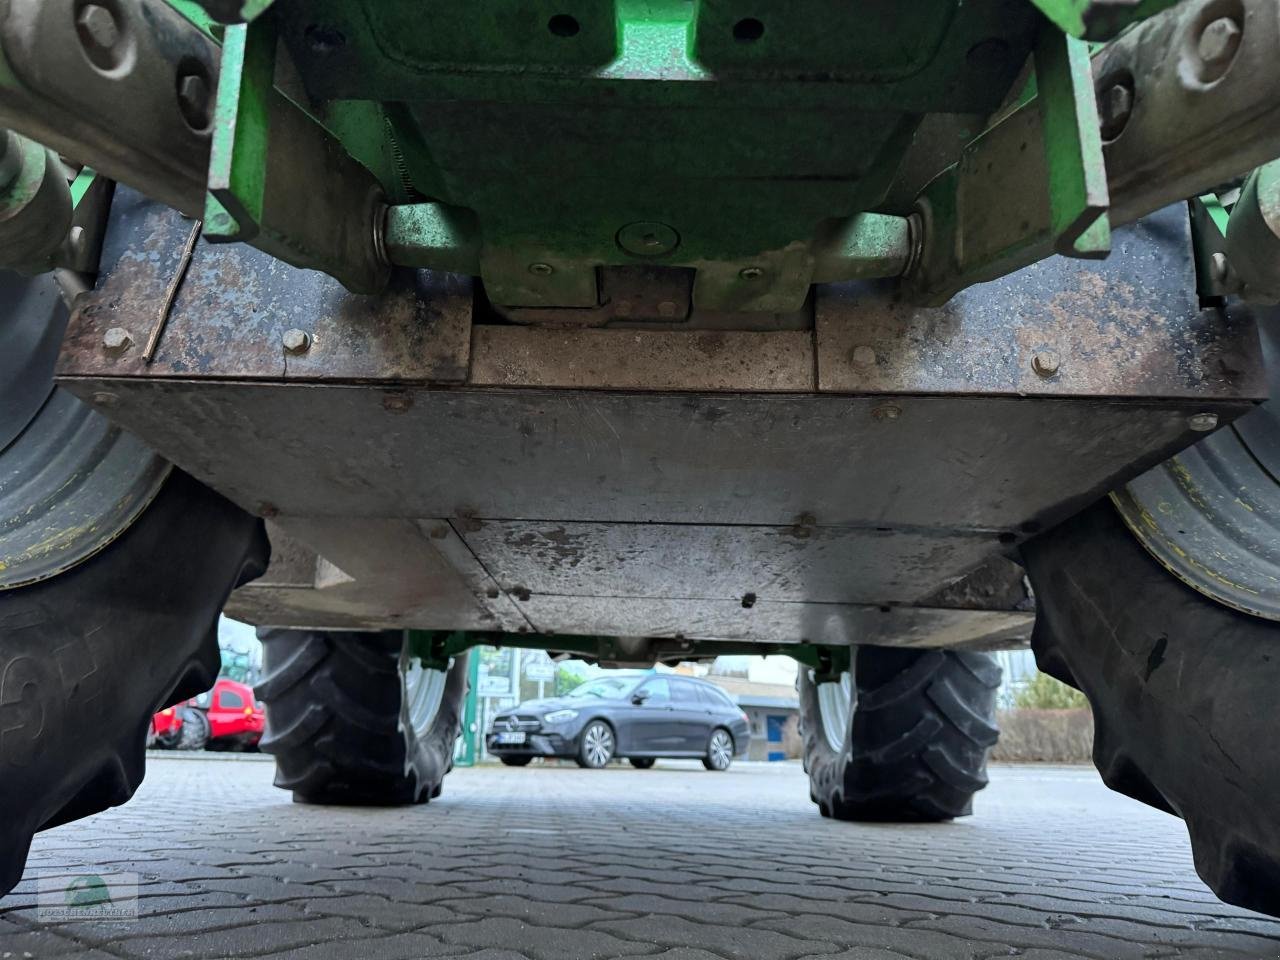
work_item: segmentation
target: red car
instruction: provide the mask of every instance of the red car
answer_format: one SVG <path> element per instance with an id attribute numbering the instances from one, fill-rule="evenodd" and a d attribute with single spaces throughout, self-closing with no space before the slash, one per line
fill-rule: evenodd
<path id="1" fill-rule="evenodd" d="M 188 750 L 211 749 L 254 749 L 262 735 L 265 719 L 262 705 L 255 700 L 252 687 L 227 678 L 219 678 L 212 689 L 181 704 L 166 708 L 152 717 L 150 742 L 157 747 Z"/>

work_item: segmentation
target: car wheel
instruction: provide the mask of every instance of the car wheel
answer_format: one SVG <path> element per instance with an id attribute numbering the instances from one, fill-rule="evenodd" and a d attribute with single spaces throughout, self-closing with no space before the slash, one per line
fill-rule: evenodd
<path id="1" fill-rule="evenodd" d="M 628 762 L 635 768 L 643 770 L 652 768 L 655 763 L 655 758 L 629 758 Z"/>
<path id="2" fill-rule="evenodd" d="M 604 767 L 613 759 L 616 743 L 612 728 L 605 721 L 597 720 L 588 724 L 581 734 L 578 753 L 578 761 L 580 766 L 591 769 L 599 769 Z"/>
<path id="3" fill-rule="evenodd" d="M 193 707 L 183 707 L 180 712 L 182 721 L 178 734 L 176 749 L 184 751 L 195 751 L 204 750 L 210 743 L 210 725 L 206 714 L 202 711 Z"/>
<path id="4" fill-rule="evenodd" d="M 528 756 L 502 756 L 499 757 L 501 764 L 512 767 L 524 767 L 528 765 L 533 758 Z"/>
<path id="5" fill-rule="evenodd" d="M 462 707 L 467 688 L 467 655 L 455 657 L 447 671 L 424 669 L 417 659 L 409 656 L 405 631 L 360 632 L 259 629 L 264 646 L 265 675 L 256 688 L 256 696 L 266 704 L 266 728 L 258 748 L 276 757 L 276 786 L 291 791 L 296 802 L 324 804 L 389 805 L 421 803 L 440 795 L 443 778 L 452 766 L 453 750 L 462 722 Z"/>
<path id="6" fill-rule="evenodd" d="M 734 747 L 731 735 L 725 729 L 715 729 L 709 739 L 706 754 L 701 761 L 707 770 L 721 772 L 728 770 L 732 762 Z"/>
<path id="7" fill-rule="evenodd" d="M 815 683 L 812 670 L 801 669 L 798 681 L 806 767 L 810 780 L 810 795 L 823 816 L 846 820 L 891 821 L 939 821 L 971 814 L 973 795 L 986 785 L 986 759 L 998 736 L 994 720 L 1000 670 L 989 655 L 969 652 L 859 646 L 854 652 L 852 672 L 842 674 L 838 682 Z"/>
<path id="8" fill-rule="evenodd" d="M 1037 599 L 1037 618 L 1032 643 L 1040 669 L 1082 690 L 1090 702 L 1095 725 L 1093 760 L 1109 788 L 1185 819 L 1196 870 L 1205 883 L 1225 902 L 1280 916 L 1280 749 L 1276 749 L 1274 702 L 1280 686 L 1280 623 L 1240 612 L 1207 597 L 1170 574 L 1130 533 L 1112 503 L 1103 501 L 1025 545 L 1022 552 Z M 1256 496 L 1257 487 L 1239 495 Z"/>

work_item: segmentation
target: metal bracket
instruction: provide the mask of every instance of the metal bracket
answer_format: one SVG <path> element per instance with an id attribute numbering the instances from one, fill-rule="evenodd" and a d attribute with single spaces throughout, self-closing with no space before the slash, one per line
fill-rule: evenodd
<path id="1" fill-rule="evenodd" d="M 964 149 L 961 160 L 930 183 L 919 197 L 916 215 L 921 223 L 921 252 L 904 279 L 909 299 L 937 306 L 970 285 L 994 279 L 1046 258 L 1058 247 L 1074 256 L 1097 256 L 1104 248 L 1104 232 L 1207 190 L 1280 155 L 1280 68 L 1273 53 L 1280 41 L 1280 8 L 1271 0 L 1242 0 L 1245 15 L 1237 22 L 1211 0 L 1189 0 L 1125 32 L 1093 57 L 1091 73 L 1100 98 L 1120 91 L 1123 110 L 1107 118 L 1100 162 L 1094 132 L 1085 128 L 1098 112 L 1088 106 L 1080 49 L 1039 44 L 1037 67 L 1039 94 L 999 119 Z M 1234 25 L 1230 46 L 1215 42 L 1225 20 Z M 1106 229 L 1099 213 L 1109 198 Z"/>
<path id="2" fill-rule="evenodd" d="M 1091 41 L 1109 40 L 1126 27 L 1174 5 L 1179 0 L 1031 0 L 1061 31 L 1071 36 Z"/>
<path id="3" fill-rule="evenodd" d="M 1109 197 L 1098 110 L 1094 92 L 1087 44 L 1046 24 L 1034 54 L 1048 178 L 1050 226 L 1057 254 L 1090 259 L 1103 259 L 1110 251 Z"/>

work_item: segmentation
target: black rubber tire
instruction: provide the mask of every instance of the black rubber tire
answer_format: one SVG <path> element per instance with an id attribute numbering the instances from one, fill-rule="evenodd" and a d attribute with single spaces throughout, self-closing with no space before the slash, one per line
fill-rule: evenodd
<path id="1" fill-rule="evenodd" d="M 263 572 L 270 552 L 262 522 L 176 469 L 146 511 L 104 550 L 54 578 L 0 593 L 0 830 L 0 895 L 18 883 L 33 833 L 125 803 L 144 776 L 146 734 L 154 712 L 211 688 L 220 665 L 216 634 L 217 618 L 232 588 Z"/>
<path id="2" fill-rule="evenodd" d="M 440 794 L 444 775 L 450 770 L 468 683 L 466 654 L 454 659 L 434 722 L 420 737 L 407 720 L 404 678 L 407 636 L 403 631 L 358 632 L 261 629 L 257 632 L 264 645 L 264 676 L 256 688 L 256 696 L 266 704 L 266 728 L 258 748 L 276 757 L 275 786 L 292 791 L 296 803 L 388 806 L 424 803 Z"/>
<path id="3" fill-rule="evenodd" d="M 998 736 L 994 715 L 1001 671 L 989 654 L 956 651 L 860 646 L 854 652 L 855 701 L 843 750 L 833 750 L 824 731 L 819 709 L 818 688 L 809 669 L 801 669 L 798 684 L 804 747 L 804 765 L 810 777 L 810 794 L 823 816 L 844 820 L 928 822 L 946 820 L 971 814 L 973 795 L 987 785 L 986 759 Z"/>
<path id="4" fill-rule="evenodd" d="M 181 709 L 182 725 L 179 730 L 176 749 L 184 751 L 203 751 L 210 743 L 210 725 L 207 715 L 201 710 L 189 706 Z"/>
<path id="5" fill-rule="evenodd" d="M 1182 817 L 1187 822 L 1197 873 L 1221 900 L 1280 917 L 1280 755 L 1275 734 L 1275 704 L 1280 685 L 1280 624 L 1240 613 L 1203 596 L 1164 570 L 1130 534 L 1109 501 L 1103 501 L 1026 545 L 1022 552 L 1038 602 L 1033 647 L 1041 670 L 1083 691 L 1092 706 L 1095 727 L 1094 762 L 1109 788 Z"/>
<path id="6" fill-rule="evenodd" d="M 630 765 L 637 769 L 644 770 L 650 769 L 655 766 L 655 758 L 628 758 Z"/>
<path id="7" fill-rule="evenodd" d="M 503 765 L 511 767 L 527 767 L 533 758 L 528 756 L 500 756 L 500 761 Z"/>
<path id="8" fill-rule="evenodd" d="M 170 750 L 176 749 L 182 732 L 179 730 L 175 732 L 171 731 L 162 736 L 158 735 L 150 735 L 148 742 L 148 749 Z"/>

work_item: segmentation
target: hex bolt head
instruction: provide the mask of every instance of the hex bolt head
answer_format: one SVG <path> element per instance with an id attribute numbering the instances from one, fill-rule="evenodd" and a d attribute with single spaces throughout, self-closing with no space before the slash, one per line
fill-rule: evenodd
<path id="1" fill-rule="evenodd" d="M 179 108 L 187 124 L 197 132 L 206 130 L 212 122 L 213 91 L 205 77 L 198 73 L 190 72 L 179 77 L 177 91 Z"/>
<path id="2" fill-rule="evenodd" d="M 292 354 L 301 354 L 308 351 L 312 342 L 311 335 L 305 331 L 295 328 L 286 331 L 283 336 L 282 341 L 285 351 Z"/>
<path id="3" fill-rule="evenodd" d="M 638 221 L 626 225 L 619 230 L 616 236 L 616 242 L 622 250 L 632 255 L 642 257 L 655 257 L 662 256 L 672 251 L 679 245 L 680 239 L 679 234 L 670 226 L 664 223 L 653 221 Z"/>
<path id="4" fill-rule="evenodd" d="M 1134 103 L 1134 94 L 1130 87 L 1122 83 L 1115 83 L 1099 92 L 1097 99 L 1101 136 L 1106 142 L 1116 139 L 1125 128 L 1132 114 Z"/>
<path id="5" fill-rule="evenodd" d="M 1228 259 L 1224 253 L 1220 252 L 1214 252 L 1210 259 L 1210 269 L 1212 277 L 1218 284 L 1226 284 L 1230 277 L 1230 265 Z"/>
<path id="6" fill-rule="evenodd" d="M 133 343 L 132 335 L 124 327 L 113 327 L 104 332 L 102 343 L 105 350 L 114 353 L 121 353 L 127 350 Z"/>
<path id="7" fill-rule="evenodd" d="M 555 272 L 553 267 L 547 263 L 539 262 L 529 264 L 528 272 L 536 276 L 546 277 L 551 275 Z"/>
<path id="8" fill-rule="evenodd" d="M 113 13 L 108 7 L 95 3 L 87 3 L 82 8 L 76 20 L 77 31 L 82 44 L 91 53 L 109 53 L 121 40 L 121 31 Z"/>
<path id="9" fill-rule="evenodd" d="M 753 281 L 760 279 L 764 276 L 764 269 L 757 267 L 747 267 L 739 271 L 739 276 L 742 280 Z"/>
<path id="10" fill-rule="evenodd" d="M 1193 431 L 1200 432 L 1208 432 L 1217 428 L 1219 421 L 1218 415 L 1213 413 L 1205 412 L 1195 414 L 1188 418 L 1188 425 Z"/>
<path id="11" fill-rule="evenodd" d="M 1049 378 L 1055 376 L 1059 371 L 1061 363 L 1057 354 L 1050 351 L 1043 351 L 1035 355 L 1032 360 L 1033 371 L 1042 378 Z"/>
<path id="12" fill-rule="evenodd" d="M 1235 56 L 1240 44 L 1242 33 L 1241 25 L 1231 17 L 1220 17 L 1209 22 L 1202 30 L 1197 45 L 1197 53 L 1202 62 L 1210 66 L 1221 68 L 1228 64 Z"/>
<path id="13" fill-rule="evenodd" d="M 899 419 L 902 413 L 902 409 L 896 405 L 892 404 L 884 404 L 874 408 L 871 412 L 873 418 L 879 421 L 893 421 Z"/>

